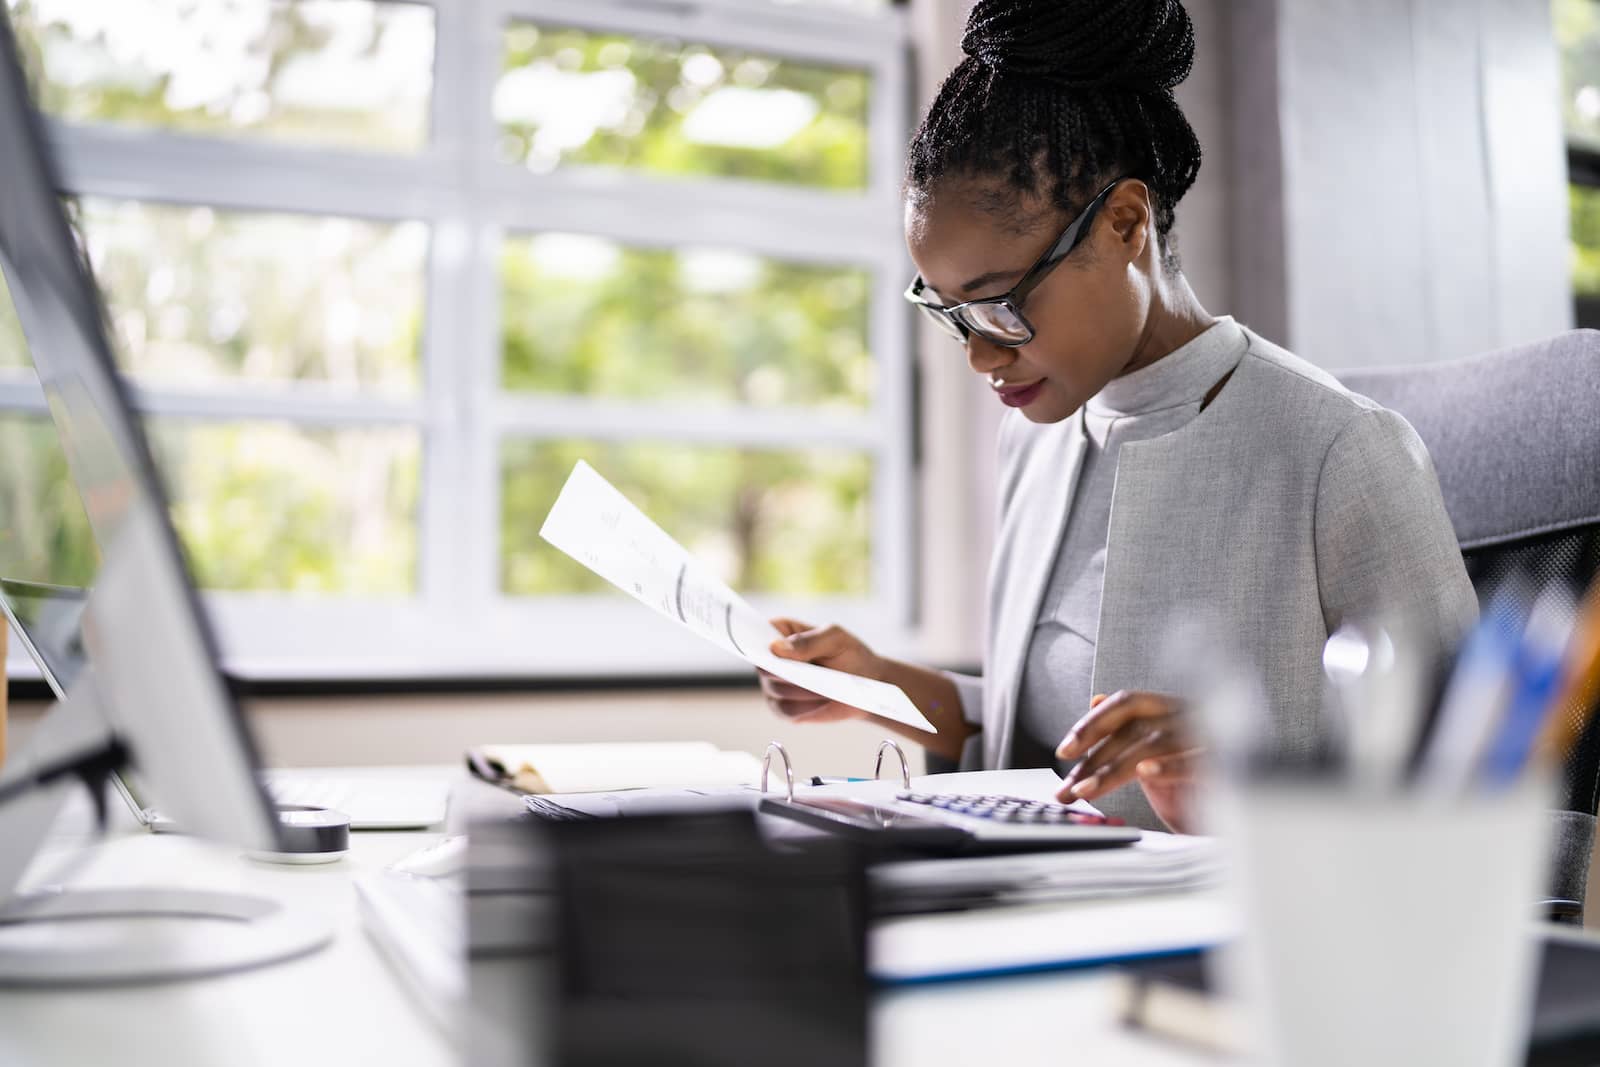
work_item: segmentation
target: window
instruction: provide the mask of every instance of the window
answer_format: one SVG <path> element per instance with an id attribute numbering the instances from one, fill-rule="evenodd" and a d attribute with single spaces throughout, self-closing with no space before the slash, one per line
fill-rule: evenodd
<path id="1" fill-rule="evenodd" d="M 910 633 L 912 423 L 898 190 L 908 94 L 901 15 L 885 0 L 711 0 L 604 5 L 580 0 L 1 0 L 18 30 L 36 93 L 50 118 L 73 216 L 108 307 L 116 353 L 145 416 L 180 531 L 234 667 L 249 676 L 474 675 L 738 669 L 611 590 L 537 537 L 541 522 L 576 459 L 584 457 L 756 602 L 868 628 L 891 643 Z M 22 359 L 0 314 L 0 441 L 24 442 L 38 475 L 51 472 L 40 416 L 8 382 Z M 70 517 L 58 518 L 60 538 L 80 536 Z"/>
<path id="2" fill-rule="evenodd" d="M 1576 304 L 1576 320 L 1578 327 L 1600 327 L 1600 0 L 1554 0 L 1553 13 L 1561 55 L 1563 114 L 1569 157 L 1573 282 Z"/>

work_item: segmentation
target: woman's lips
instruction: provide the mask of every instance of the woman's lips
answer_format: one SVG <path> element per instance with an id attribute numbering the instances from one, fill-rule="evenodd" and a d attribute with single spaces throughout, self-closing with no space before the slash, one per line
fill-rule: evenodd
<path id="1" fill-rule="evenodd" d="M 1042 391 L 1045 383 L 1045 379 L 1041 379 L 1029 385 L 994 387 L 1000 400 L 1008 406 L 1018 408 L 1025 407 L 1036 399 Z"/>

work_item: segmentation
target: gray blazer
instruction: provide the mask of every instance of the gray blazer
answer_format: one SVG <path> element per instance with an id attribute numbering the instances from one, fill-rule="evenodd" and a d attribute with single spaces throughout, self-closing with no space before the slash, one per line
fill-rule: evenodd
<path id="1" fill-rule="evenodd" d="M 1179 670 L 1159 655 L 1167 623 L 1177 609 L 1196 614 L 1234 638 L 1261 672 L 1281 752 L 1306 754 L 1315 743 L 1322 686 L 1321 651 L 1328 634 L 1343 623 L 1385 608 L 1413 612 L 1440 650 L 1456 641 L 1476 617 L 1477 605 L 1427 451 L 1405 419 L 1342 387 L 1332 376 L 1246 330 L 1247 350 L 1226 385 L 1200 415 L 1172 434 L 1124 446 L 1120 454 L 1110 519 L 1092 692 L 1111 693 L 1123 688 L 1179 693 Z M 1020 677 L 1066 519 L 1084 440 L 1081 413 L 1054 425 L 1035 425 L 1013 411 L 999 433 L 1000 520 L 989 577 L 987 644 L 982 677 L 954 674 L 967 720 L 981 727 L 963 752 L 962 768 L 1008 766 Z M 1160 825 L 1135 784 L 1107 798 L 1107 807 L 1144 825 Z"/>

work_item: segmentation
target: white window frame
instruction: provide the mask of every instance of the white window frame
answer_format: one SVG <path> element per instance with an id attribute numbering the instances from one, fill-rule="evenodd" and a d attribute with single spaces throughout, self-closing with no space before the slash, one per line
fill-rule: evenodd
<path id="1" fill-rule="evenodd" d="M 849 446 L 873 457 L 871 597 L 758 603 L 758 607 L 851 626 L 890 652 L 914 648 L 916 559 L 911 324 L 899 295 L 910 270 L 901 238 L 899 188 L 910 103 L 907 33 L 902 9 L 869 14 L 784 7 L 746 0 L 401 0 L 435 9 L 436 39 L 430 142 L 415 155 L 394 156 L 54 121 L 49 125 L 66 193 L 252 211 L 339 215 L 381 221 L 420 220 L 429 227 L 421 390 L 411 399 L 331 397 L 314 385 L 272 391 L 135 389 L 137 401 L 147 413 L 214 419 L 279 419 L 310 427 L 403 425 L 422 433 L 416 596 L 404 599 L 217 592 L 205 594 L 231 670 L 248 679 L 479 678 L 736 672 L 739 664 L 622 596 L 511 598 L 500 593 L 500 443 L 509 437 L 629 438 L 755 446 Z M 593 234 L 644 247 L 725 246 L 784 259 L 865 267 L 871 279 L 870 338 L 878 384 L 870 409 L 850 416 L 801 410 L 721 411 L 500 393 L 498 259 L 504 234 L 543 230 Z M 661 178 L 637 172 L 568 166 L 540 176 L 496 159 L 492 96 L 501 61 L 501 26 L 512 19 L 671 37 L 801 60 L 859 67 L 871 74 L 869 185 L 860 195 L 717 178 Z M 0 385 L 0 408 L 35 406 L 28 390 Z"/>

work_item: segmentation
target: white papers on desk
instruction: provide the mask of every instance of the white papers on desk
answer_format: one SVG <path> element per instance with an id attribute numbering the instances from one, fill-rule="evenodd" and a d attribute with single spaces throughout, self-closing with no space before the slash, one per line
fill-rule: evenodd
<path id="1" fill-rule="evenodd" d="M 541 528 L 542 538 L 609 582 L 723 650 L 792 683 L 833 700 L 932 733 L 932 726 L 899 687 L 811 664 L 781 659 L 769 652 L 768 644 L 780 634 L 751 605 L 717 578 L 584 461 L 578 462 Z"/>
<path id="2" fill-rule="evenodd" d="M 747 751 L 722 751 L 709 742 L 646 742 L 638 743 L 548 744 L 508 744 L 479 746 L 475 752 L 504 775 L 504 779 L 525 792 L 537 794 L 562 794 L 603 792 L 654 787 L 680 790 L 759 785 L 762 763 Z"/>
<path id="3" fill-rule="evenodd" d="M 1201 891 L 1034 905 L 892 919 L 879 923 L 868 933 L 869 972 L 875 980 L 889 984 L 916 983 L 1087 966 L 1210 948 L 1236 935 L 1239 923 L 1222 890 Z"/>
<path id="4" fill-rule="evenodd" d="M 1222 853 L 1216 839 L 1146 832 L 1140 841 L 1128 847 L 902 862 L 878 866 L 871 871 L 872 886 L 892 912 L 922 912 L 948 907 L 1009 904 L 1134 895 L 1217 886 L 1221 881 L 1224 869 Z"/>

